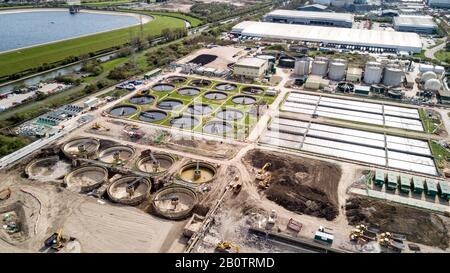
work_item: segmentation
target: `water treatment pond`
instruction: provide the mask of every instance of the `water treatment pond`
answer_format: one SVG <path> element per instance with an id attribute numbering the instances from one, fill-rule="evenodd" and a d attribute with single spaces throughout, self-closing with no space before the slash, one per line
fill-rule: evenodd
<path id="1" fill-rule="evenodd" d="M 114 13 L 104 13 L 81 12 L 72 16 L 67 9 L 47 10 L 49 9 L 41 10 L 33 9 L 25 12 L 21 12 L 14 10 L 0 12 L 0 35 L 2 41 L 0 44 L 0 52 L 10 50 L 37 45 L 39 44 L 53 42 L 60 40 L 73 38 L 135 25 L 139 23 L 139 18 L 124 14 Z"/>

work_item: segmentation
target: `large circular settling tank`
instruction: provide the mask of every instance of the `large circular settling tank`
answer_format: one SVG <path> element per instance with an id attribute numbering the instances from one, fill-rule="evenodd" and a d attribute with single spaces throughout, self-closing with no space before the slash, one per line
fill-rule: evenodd
<path id="1" fill-rule="evenodd" d="M 67 162 L 60 160 L 58 156 L 53 156 L 49 157 L 41 158 L 35 160 L 28 164 L 25 170 L 26 173 L 30 179 L 38 180 L 43 181 L 47 181 L 56 180 L 61 178 L 68 173 L 71 169 L 71 165 Z"/>
<path id="2" fill-rule="evenodd" d="M 202 79 L 195 79 L 193 80 L 189 83 L 189 84 L 193 86 L 200 87 L 206 87 L 210 85 L 211 85 L 211 81 L 210 80 Z"/>
<path id="3" fill-rule="evenodd" d="M 129 161 L 134 154 L 134 149 L 130 147 L 126 146 L 119 145 L 117 146 L 113 146 L 108 148 L 104 150 L 99 153 L 99 160 L 105 163 L 112 164 L 123 164 Z"/>
<path id="4" fill-rule="evenodd" d="M 113 108 L 110 110 L 110 114 L 114 116 L 129 116 L 137 112 L 137 108 L 135 106 L 127 105 L 123 105 L 121 106 L 117 106 Z"/>
<path id="5" fill-rule="evenodd" d="M 233 126 L 230 124 L 224 121 L 211 121 L 204 125 L 203 130 L 204 132 L 212 134 L 218 134 L 220 135 L 225 134 L 230 132 L 233 130 Z"/>
<path id="6" fill-rule="evenodd" d="M 140 96 L 135 96 L 129 99 L 129 102 L 135 104 L 139 105 L 148 104 L 152 103 L 154 101 L 155 97 L 148 95 L 142 95 Z"/>
<path id="7" fill-rule="evenodd" d="M 171 76 L 167 78 L 167 82 L 171 83 L 176 84 L 184 83 L 187 79 L 186 77 L 180 76 Z"/>
<path id="8" fill-rule="evenodd" d="M 182 219 L 188 217 L 190 213 L 196 204 L 197 200 L 196 193 L 192 190 L 186 187 L 174 186 L 165 188 L 157 192 L 153 200 L 153 206 L 156 212 L 160 215 L 167 218 L 172 219 Z"/>
<path id="9" fill-rule="evenodd" d="M 248 86 L 241 89 L 242 93 L 249 94 L 260 94 L 264 92 L 264 89 L 260 87 L 252 86 Z"/>
<path id="10" fill-rule="evenodd" d="M 163 111 L 157 110 L 147 110 L 149 111 L 142 112 L 139 116 L 139 120 L 149 122 L 155 122 L 160 121 L 166 118 L 167 117 L 167 113 Z"/>
<path id="11" fill-rule="evenodd" d="M 236 109 L 224 109 L 217 112 L 216 117 L 225 120 L 231 120 L 231 121 L 235 120 L 239 120 L 243 118 L 244 114 L 243 112 Z"/>
<path id="12" fill-rule="evenodd" d="M 177 93 L 183 96 L 194 96 L 199 94 L 200 93 L 200 89 L 192 87 L 185 87 L 178 90 Z"/>
<path id="13" fill-rule="evenodd" d="M 236 89 L 237 87 L 237 85 L 232 83 L 220 83 L 215 86 L 215 89 L 222 91 L 232 91 Z"/>
<path id="14" fill-rule="evenodd" d="M 64 181 L 68 189 L 73 190 L 79 192 L 87 192 L 99 187 L 101 184 L 105 183 L 108 179 L 108 171 L 106 168 L 97 166 L 83 166 L 74 170 L 65 176 Z"/>
<path id="15" fill-rule="evenodd" d="M 70 140 L 64 144 L 62 148 L 63 152 L 66 156 L 71 158 L 88 157 L 93 156 L 98 150 L 100 146 L 100 142 L 98 140 L 91 138 L 77 138 Z"/>
<path id="16" fill-rule="evenodd" d="M 243 95 L 239 95 L 232 98 L 232 102 L 236 104 L 246 105 L 250 105 L 256 103 L 256 98 L 255 98 L 251 96 Z"/>
<path id="17" fill-rule="evenodd" d="M 157 106 L 159 108 L 167 110 L 172 110 L 178 107 L 183 105 L 183 102 L 179 100 L 173 99 L 165 99 L 161 101 L 160 101 Z"/>
<path id="18" fill-rule="evenodd" d="M 188 106 L 187 111 L 187 112 L 193 115 L 206 115 L 212 112 L 213 110 L 213 108 L 206 104 L 195 104 Z"/>
<path id="19" fill-rule="evenodd" d="M 182 115 L 184 116 L 176 117 L 170 120 L 170 122 L 173 127 L 180 128 L 190 128 L 188 129 L 195 127 L 199 122 L 200 121 L 196 118 L 192 116 L 187 116 Z"/>
<path id="20" fill-rule="evenodd" d="M 161 173 L 166 171 L 172 166 L 174 162 L 174 158 L 171 156 L 167 154 L 160 153 L 156 153 L 152 155 L 154 156 L 147 156 L 142 158 L 138 160 L 136 164 L 138 169 L 143 172 L 151 174 L 157 173 Z"/>
<path id="21" fill-rule="evenodd" d="M 136 176 L 125 176 L 113 182 L 107 190 L 109 198 L 115 202 L 130 205 L 136 205 L 142 202 L 146 198 L 149 193 L 151 189 L 151 182 L 147 178 Z"/>
<path id="22" fill-rule="evenodd" d="M 152 89 L 155 91 L 162 91 L 166 92 L 174 90 L 175 86 L 171 84 L 157 84 L 152 87 Z"/>
<path id="23" fill-rule="evenodd" d="M 206 93 L 205 92 L 204 96 L 206 99 L 213 100 L 222 100 L 226 99 L 228 95 L 226 93 L 222 92 L 215 91 L 211 91 Z"/>
<path id="24" fill-rule="evenodd" d="M 212 165 L 208 163 L 204 162 L 193 162 L 185 165 L 181 168 L 179 175 L 182 180 L 186 182 L 199 184 L 202 183 L 206 183 L 210 182 L 215 179 L 216 173 L 216 168 Z"/>

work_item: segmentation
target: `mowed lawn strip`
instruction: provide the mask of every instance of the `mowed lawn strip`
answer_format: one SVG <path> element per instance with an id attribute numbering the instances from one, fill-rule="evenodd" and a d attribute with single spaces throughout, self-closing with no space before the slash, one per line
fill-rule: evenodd
<path id="1" fill-rule="evenodd" d="M 124 44 L 130 41 L 130 31 L 136 36 L 140 31 L 140 26 L 133 26 L 133 27 L 122 29 L 112 31 L 63 41 L 14 51 L 0 54 L 0 77 L 12 74 L 34 68 L 46 63 L 53 63 L 61 61 L 70 56 L 78 56 L 99 51 Z M 159 35 L 163 29 L 170 28 L 180 28 L 185 27 L 185 21 L 172 17 L 155 15 L 154 20 L 144 25 L 144 35 Z"/>

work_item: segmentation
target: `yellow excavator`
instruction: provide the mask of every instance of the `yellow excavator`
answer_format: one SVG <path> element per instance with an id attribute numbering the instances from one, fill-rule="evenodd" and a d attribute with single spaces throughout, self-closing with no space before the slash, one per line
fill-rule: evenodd
<path id="1" fill-rule="evenodd" d="M 271 179 L 271 174 L 267 172 L 268 168 L 270 168 L 271 164 L 272 163 L 267 163 L 257 172 L 255 177 L 258 182 L 258 186 L 262 189 L 266 189 L 269 187 L 269 183 Z"/>
<path id="2" fill-rule="evenodd" d="M 73 238 L 64 238 L 62 234 L 62 229 L 59 229 L 58 232 L 53 233 L 44 243 L 46 247 L 50 247 L 55 250 L 58 251 L 64 248 L 65 244 L 68 240 L 73 240 Z"/>
<path id="3" fill-rule="evenodd" d="M 217 243 L 216 248 L 217 251 L 222 252 L 230 253 L 232 252 L 237 253 L 240 251 L 240 247 L 238 246 L 236 246 L 230 242 L 225 241 L 221 241 Z"/>
<path id="4" fill-rule="evenodd" d="M 97 122 L 95 123 L 91 126 L 91 129 L 97 130 L 104 129 L 105 131 L 109 131 L 111 129 L 107 128 L 106 128 L 99 123 Z"/>

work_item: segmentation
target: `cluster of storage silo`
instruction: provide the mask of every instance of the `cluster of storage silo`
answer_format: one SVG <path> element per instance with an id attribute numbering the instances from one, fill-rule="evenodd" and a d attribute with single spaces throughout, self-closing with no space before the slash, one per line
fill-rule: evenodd
<path id="1" fill-rule="evenodd" d="M 377 84 L 381 83 L 387 86 L 397 86 L 401 85 L 404 72 L 401 67 L 397 64 L 388 64 L 384 66 L 380 63 L 376 62 L 367 62 L 365 66 L 364 72 L 364 76 L 363 81 L 367 84 Z"/>

